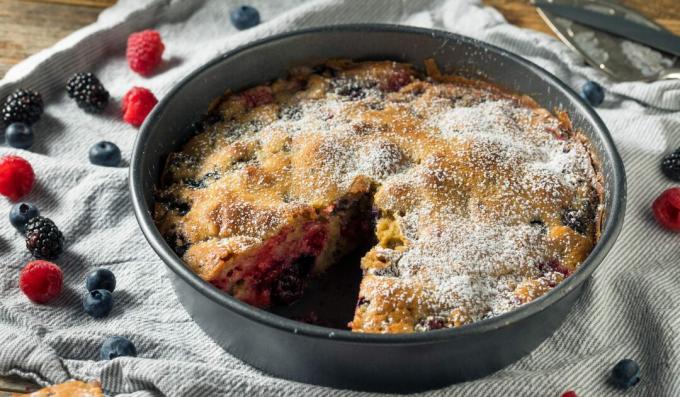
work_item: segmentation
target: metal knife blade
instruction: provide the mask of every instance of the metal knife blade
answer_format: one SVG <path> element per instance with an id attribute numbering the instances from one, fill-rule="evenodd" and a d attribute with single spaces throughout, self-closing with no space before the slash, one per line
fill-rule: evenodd
<path id="1" fill-rule="evenodd" d="M 549 13 L 571 20 L 578 23 L 622 37 L 680 57 L 680 37 L 664 30 L 658 30 L 648 27 L 618 16 L 607 15 L 599 12 L 593 11 L 579 7 L 551 3 L 544 1 L 535 1 L 534 5 Z"/>

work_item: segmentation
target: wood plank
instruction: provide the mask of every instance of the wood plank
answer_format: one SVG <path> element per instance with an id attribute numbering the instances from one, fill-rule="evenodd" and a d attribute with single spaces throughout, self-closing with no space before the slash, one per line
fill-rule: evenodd
<path id="1" fill-rule="evenodd" d="M 22 393 L 31 392 L 39 388 L 39 387 L 29 381 L 20 378 L 15 376 L 5 377 L 0 377 L 0 397 L 5 397 L 10 396 L 10 393 Z"/>
<path id="2" fill-rule="evenodd" d="M 620 3 L 638 11 L 676 34 L 680 34 L 680 1 L 676 0 L 621 0 Z M 536 11 L 535 7 L 527 0 L 482 0 L 486 4 L 492 6 L 498 9 L 510 23 L 520 26 L 544 32 L 544 33 L 553 34 L 549 28 L 542 20 Z"/>
<path id="3" fill-rule="evenodd" d="M 116 3 L 116 0 L 23 0 L 25 1 L 29 1 L 41 3 L 50 3 L 66 5 L 87 6 L 99 8 L 103 8 L 108 7 Z"/>
<path id="4" fill-rule="evenodd" d="M 47 48 L 74 31 L 95 21 L 101 9 L 96 7 L 68 5 L 28 1 L 6 0 L 0 0 L 0 77 L 4 75 L 9 68 L 23 59 L 43 49 Z"/>

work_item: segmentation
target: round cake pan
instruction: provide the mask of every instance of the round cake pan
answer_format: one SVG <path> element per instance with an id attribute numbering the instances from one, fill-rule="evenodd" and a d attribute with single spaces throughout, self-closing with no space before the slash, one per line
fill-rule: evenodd
<path id="1" fill-rule="evenodd" d="M 482 377 L 502 368 L 531 352 L 559 326 L 582 291 L 584 284 L 612 246 L 622 226 L 626 196 L 624 167 L 606 127 L 594 112 L 576 93 L 540 67 L 507 51 L 473 39 L 441 31 L 389 25 L 344 25 L 309 29 L 275 36 L 251 43 L 220 56 L 192 73 L 172 89 L 155 108 L 142 127 L 132 154 L 130 170 L 130 188 L 136 217 L 147 240 L 170 270 L 176 294 L 196 323 L 225 350 L 267 373 L 287 379 L 339 388 L 403 393 L 441 387 L 453 383 Z M 328 58 L 346 58 L 356 60 L 392 60 L 410 63 L 422 69 L 424 59 L 433 58 L 443 71 L 486 79 L 516 92 L 529 95 L 545 108 L 563 110 L 568 113 L 575 128 L 589 137 L 599 160 L 605 188 L 604 215 L 601 238 L 580 268 L 564 282 L 542 297 L 506 314 L 455 329 L 445 329 L 421 333 L 392 335 L 356 333 L 297 322 L 248 305 L 218 290 L 192 272 L 165 242 L 152 221 L 153 195 L 166 155 L 179 149 L 188 138 L 187 127 L 205 113 L 210 103 L 227 89 L 235 91 L 285 75 L 291 67 L 311 64 Z"/>

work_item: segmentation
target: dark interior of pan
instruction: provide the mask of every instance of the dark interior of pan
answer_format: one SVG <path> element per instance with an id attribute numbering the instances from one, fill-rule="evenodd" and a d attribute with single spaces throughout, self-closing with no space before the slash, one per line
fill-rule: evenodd
<path id="1" fill-rule="evenodd" d="M 136 214 L 143 232 L 153 248 L 168 266 L 178 298 L 200 327 L 227 351 L 270 374 L 298 381 L 348 389 L 402 392 L 430 389 L 487 375 L 519 359 L 533 350 L 561 324 L 590 275 L 611 247 L 622 225 L 625 200 L 625 178 L 622 164 L 606 128 L 594 112 L 571 90 L 541 68 L 503 50 L 478 41 L 444 32 L 388 25 L 347 25 L 317 28 L 279 35 L 250 44 L 223 55 L 191 74 L 168 93 L 142 127 L 132 156 L 130 185 Z M 356 60 L 392 60 L 408 62 L 422 69 L 424 59 L 434 58 L 443 71 L 484 78 L 517 92 L 530 95 L 546 109 L 561 109 L 568 112 L 575 127 L 590 138 L 601 163 L 605 184 L 605 221 L 600 241 L 580 269 L 548 294 L 510 313 L 459 328 L 404 335 L 361 334 L 299 322 L 249 306 L 216 289 L 191 272 L 167 245 L 153 224 L 151 213 L 154 185 L 158 183 L 161 164 L 167 154 L 178 149 L 187 139 L 186 127 L 204 114 L 210 102 L 228 89 L 234 91 L 284 76 L 292 66 L 314 63 L 328 58 L 348 58 Z"/>

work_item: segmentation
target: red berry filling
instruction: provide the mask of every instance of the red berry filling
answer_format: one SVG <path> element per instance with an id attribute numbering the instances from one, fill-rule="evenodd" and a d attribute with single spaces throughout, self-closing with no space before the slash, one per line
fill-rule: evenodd
<path id="1" fill-rule="evenodd" d="M 12 201 L 16 201 L 31 191 L 35 180 L 35 174 L 29 162 L 18 156 L 5 156 L 0 161 L 0 194 L 7 197 Z"/>
<path id="2" fill-rule="evenodd" d="M 680 188 L 675 187 L 666 190 L 655 200 L 652 206 L 654 216 L 659 223 L 665 228 L 672 231 L 680 232 Z"/>
<path id="3" fill-rule="evenodd" d="M 560 273 L 567 277 L 571 274 L 571 270 L 567 268 L 557 259 L 552 259 L 545 263 L 539 264 L 539 268 L 543 271 L 551 271 Z"/>
<path id="4" fill-rule="evenodd" d="M 301 226 L 303 233 L 302 237 L 296 240 L 291 237 L 295 231 L 292 227 L 285 228 L 277 235 L 267 240 L 257 253 L 246 261 L 237 265 L 223 277 L 213 281 L 212 284 L 221 289 L 228 290 L 241 300 L 258 307 L 269 307 L 273 300 L 279 303 L 289 304 L 300 298 L 305 286 L 305 281 L 313 265 L 315 258 L 325 247 L 327 240 L 328 233 L 326 224 L 321 222 L 309 222 Z"/>
<path id="5" fill-rule="evenodd" d="M 61 270 L 56 264 L 46 261 L 38 260 L 29 263 L 21 270 L 19 280 L 19 286 L 23 293 L 32 301 L 38 303 L 46 303 L 58 296 L 62 290 L 63 280 L 63 275 Z"/>
<path id="6" fill-rule="evenodd" d="M 386 91 L 393 92 L 399 91 L 401 88 L 409 84 L 412 80 L 412 76 L 408 69 L 397 69 L 389 76 L 384 84 L 384 88 Z"/>
<path id="7" fill-rule="evenodd" d="M 271 88 L 266 86 L 258 86 L 245 91 L 242 94 L 247 106 L 251 108 L 271 103 L 274 99 Z"/>

